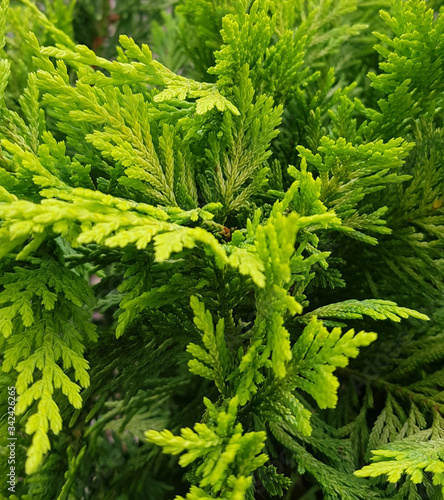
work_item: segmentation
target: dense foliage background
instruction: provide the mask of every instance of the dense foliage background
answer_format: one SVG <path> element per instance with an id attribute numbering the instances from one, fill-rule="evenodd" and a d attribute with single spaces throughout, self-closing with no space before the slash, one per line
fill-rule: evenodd
<path id="1" fill-rule="evenodd" d="M 444 17 L 441 0 L 246 0 L 2 1 L 0 9 L 0 364 L 0 453 L 0 492 L 9 499 L 217 499 L 442 499 L 444 490 L 444 170 L 443 165 Z M 16 387 L 16 485 L 8 484 L 8 387 Z"/>

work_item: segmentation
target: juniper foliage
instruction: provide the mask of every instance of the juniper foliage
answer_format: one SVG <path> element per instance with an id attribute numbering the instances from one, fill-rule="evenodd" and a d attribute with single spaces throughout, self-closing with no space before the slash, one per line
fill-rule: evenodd
<path id="1" fill-rule="evenodd" d="M 12 499 L 133 498 L 188 500 L 278 498 L 345 500 L 442 498 L 444 491 L 444 343 L 444 170 L 443 166 L 444 14 L 437 3 L 418 0 L 241 0 L 188 0 L 118 5 L 114 13 L 95 3 L 48 1 L 42 3 L 1 1 L 0 12 L 0 396 L 1 415 L 7 414 L 8 387 L 16 387 L 16 486 L 12 488 L 5 473 L 0 479 L 3 495 Z M 8 471 L 8 418 L 1 418 L 0 469 Z"/>

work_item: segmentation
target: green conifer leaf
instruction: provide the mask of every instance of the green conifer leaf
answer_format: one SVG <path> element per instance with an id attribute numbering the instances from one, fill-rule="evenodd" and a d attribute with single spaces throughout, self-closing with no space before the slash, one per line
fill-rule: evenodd
<path id="1" fill-rule="evenodd" d="M 252 500 L 261 496 L 353 500 L 443 498 L 444 470 L 442 465 L 444 361 L 442 298 L 444 291 L 443 60 L 444 17 L 437 0 L 368 1 L 188 0 L 146 3 L 57 0 L 38 2 L 0 0 L 0 414 L 0 470 L 8 470 L 8 436 L 15 431 L 15 492 L 8 490 L 6 473 L 0 480 L 0 490 L 14 498 L 140 498 L 141 491 L 158 500 L 184 490 L 183 467 L 187 467 L 188 499 Z M 341 330 L 349 320 L 371 329 L 374 319 L 380 333 L 376 344 L 376 333 Z M 140 448 L 145 431 L 148 445 Z"/>
<path id="2" fill-rule="evenodd" d="M 421 483 L 424 477 L 424 471 L 433 475 L 433 484 L 440 486 L 444 494 L 444 464 L 442 458 L 443 443 L 439 440 L 423 443 L 408 439 L 386 445 L 383 449 L 373 451 L 372 464 L 365 466 L 353 474 L 359 477 L 377 477 L 384 474 L 387 475 L 388 481 L 392 483 L 398 482 L 403 474 L 407 474 L 414 484 Z"/>
<path id="3" fill-rule="evenodd" d="M 359 352 L 359 347 L 368 345 L 376 339 L 377 335 L 371 332 L 359 332 L 356 336 L 352 329 L 341 336 L 341 328 L 334 328 L 330 333 L 316 317 L 312 317 L 311 321 L 292 348 L 293 356 L 290 373 L 297 386 L 312 396 L 321 408 L 335 407 L 337 400 L 337 391 L 340 383 L 333 374 L 336 367 L 345 367 L 349 363 L 348 358 L 355 358 Z"/>

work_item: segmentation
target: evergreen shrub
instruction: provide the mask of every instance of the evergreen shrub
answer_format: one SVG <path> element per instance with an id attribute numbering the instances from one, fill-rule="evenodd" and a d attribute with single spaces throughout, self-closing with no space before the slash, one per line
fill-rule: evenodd
<path id="1" fill-rule="evenodd" d="M 295 499 L 306 500 L 443 499 L 444 487 L 444 129 L 444 13 L 439 0 L 200 0 L 121 2 L 0 0 L 0 486 L 4 499 L 212 500 Z"/>

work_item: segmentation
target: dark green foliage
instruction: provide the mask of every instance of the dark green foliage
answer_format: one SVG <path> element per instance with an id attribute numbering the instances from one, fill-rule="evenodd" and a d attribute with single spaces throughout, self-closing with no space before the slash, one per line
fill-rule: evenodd
<path id="1" fill-rule="evenodd" d="M 443 165 L 444 15 L 438 2 L 415 0 L 242 0 L 199 0 L 126 2 L 46 1 L 39 4 L 1 0 L 0 11 L 0 415 L 8 415 L 8 395 L 15 386 L 16 485 L 12 489 L 5 472 L 0 478 L 1 498 L 42 499 L 254 500 L 260 498 L 350 500 L 394 499 L 399 500 L 441 499 L 444 491 L 444 170 Z M 0 420 L 0 470 L 9 471 L 8 420 Z"/>

